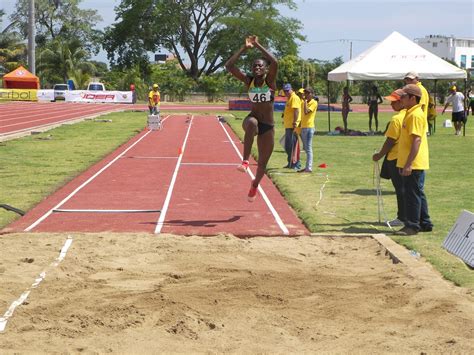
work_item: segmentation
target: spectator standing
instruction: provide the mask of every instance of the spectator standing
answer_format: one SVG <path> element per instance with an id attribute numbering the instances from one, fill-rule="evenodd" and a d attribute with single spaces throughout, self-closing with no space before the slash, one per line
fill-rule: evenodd
<path id="1" fill-rule="evenodd" d="M 283 90 L 287 99 L 287 100 L 283 114 L 283 122 L 285 130 L 285 150 L 287 154 L 287 164 L 284 168 L 289 168 L 297 170 L 301 169 L 301 164 L 299 160 L 293 163 L 292 156 L 298 139 L 297 130 L 301 120 L 301 100 L 293 90 L 291 84 L 288 83 L 283 85 Z"/>
<path id="2" fill-rule="evenodd" d="M 374 118 L 375 122 L 375 131 L 378 131 L 378 105 L 382 103 L 384 101 L 383 100 L 380 94 L 379 94 L 377 86 L 373 85 L 371 89 L 371 93 L 368 97 L 369 117 L 369 131 L 372 132 L 372 118 Z"/>
<path id="3" fill-rule="evenodd" d="M 404 202 L 405 216 L 404 227 L 394 234 L 408 236 L 415 235 L 419 232 L 427 232 L 432 231 L 433 225 L 430 219 L 427 200 L 424 191 L 425 175 L 425 171 L 429 169 L 429 153 L 427 139 L 427 120 L 422 109 L 421 101 L 422 91 L 416 84 L 409 84 L 403 87 L 403 94 L 399 97 L 403 106 L 407 111 L 402 126 L 399 142 L 397 163 L 402 179 L 404 195 Z"/>
<path id="4" fill-rule="evenodd" d="M 304 90 L 304 94 L 302 104 L 301 134 L 303 144 L 303 148 L 306 154 L 306 163 L 305 168 L 298 171 L 299 172 L 311 173 L 313 164 L 313 149 L 312 145 L 313 139 L 315 132 L 315 119 L 316 113 L 318 106 L 318 102 L 314 98 L 314 90 L 310 87 L 306 87 Z"/>
<path id="5" fill-rule="evenodd" d="M 468 91 L 467 96 L 468 94 L 468 107 L 466 111 L 467 115 L 469 115 L 469 107 L 471 111 L 471 115 L 474 115 L 474 89 L 471 87 Z"/>
<path id="6" fill-rule="evenodd" d="M 449 91 L 450 91 L 450 95 L 446 99 L 446 103 L 443 109 L 442 114 L 444 113 L 449 104 L 452 104 L 453 109 L 452 110 L 452 121 L 454 125 L 455 131 L 455 135 L 460 136 L 461 134 L 461 130 L 462 126 L 465 122 L 466 116 L 465 118 L 464 102 L 465 96 L 460 92 L 458 92 L 456 86 L 452 86 Z"/>
<path id="7" fill-rule="evenodd" d="M 433 95 L 429 95 L 428 114 L 427 121 L 428 119 L 428 127 L 429 131 L 428 132 L 431 136 L 434 132 L 434 128 L 435 122 L 437 115 L 436 108 L 436 104 L 434 100 Z"/>
<path id="8" fill-rule="evenodd" d="M 397 205 L 397 218 L 387 223 L 391 226 L 400 226 L 404 225 L 405 217 L 403 194 L 403 186 L 402 177 L 399 172 L 397 167 L 398 145 L 404 118 L 407 110 L 403 108 L 401 101 L 401 97 L 404 93 L 402 89 L 397 89 L 384 99 L 390 101 L 391 107 L 396 113 L 392 118 L 388 125 L 385 135 L 386 139 L 382 147 L 378 153 L 373 154 L 372 161 L 377 161 L 386 155 L 386 163 L 388 167 L 389 176 L 396 193 Z"/>
<path id="9" fill-rule="evenodd" d="M 350 104 L 353 100 L 349 93 L 349 89 L 346 85 L 343 90 L 342 101 L 342 110 L 341 112 L 343 121 L 344 129 L 344 133 L 347 134 L 348 132 L 348 124 L 347 122 L 348 116 L 350 109 Z"/>

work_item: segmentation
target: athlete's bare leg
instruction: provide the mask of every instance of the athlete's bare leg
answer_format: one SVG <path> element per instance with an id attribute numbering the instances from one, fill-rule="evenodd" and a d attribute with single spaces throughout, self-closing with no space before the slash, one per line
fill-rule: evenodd
<path id="1" fill-rule="evenodd" d="M 245 133 L 244 137 L 244 141 L 243 160 L 249 160 L 254 139 L 255 136 L 258 132 L 258 122 L 256 118 L 249 116 L 244 119 L 244 120 L 242 124 L 242 127 Z"/>
<path id="2" fill-rule="evenodd" d="M 274 146 L 274 129 L 272 129 L 257 137 L 258 157 L 258 165 L 255 179 L 253 184 L 255 188 L 258 186 L 265 173 L 268 162 L 272 154 Z"/>

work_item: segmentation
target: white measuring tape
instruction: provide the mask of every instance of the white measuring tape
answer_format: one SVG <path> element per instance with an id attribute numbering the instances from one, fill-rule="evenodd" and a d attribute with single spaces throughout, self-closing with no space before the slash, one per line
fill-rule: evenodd
<path id="1" fill-rule="evenodd" d="M 46 270 L 41 272 L 30 287 L 29 289 L 22 293 L 20 297 L 11 304 L 9 308 L 3 316 L 4 317 L 0 317 L 0 333 L 4 332 L 9 318 L 12 316 L 16 308 L 24 303 L 28 297 L 32 289 L 37 288 L 41 282 L 45 279 L 46 275 Z M 73 239 L 69 236 L 62 248 L 60 254 L 50 266 L 51 267 L 57 267 L 61 261 L 65 258 L 67 252 L 72 243 Z"/>

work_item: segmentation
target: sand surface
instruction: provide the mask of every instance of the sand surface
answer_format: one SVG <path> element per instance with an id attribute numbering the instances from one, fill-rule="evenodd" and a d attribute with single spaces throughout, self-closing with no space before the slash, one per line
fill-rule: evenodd
<path id="1" fill-rule="evenodd" d="M 5 314 L 13 302 L 27 290 L 31 291 L 25 303 L 17 307 L 0 336 L 0 353 L 175 353 L 316 353 L 452 353 L 463 354 L 474 353 L 474 299 L 472 293 L 446 282 L 422 259 L 413 261 L 412 266 L 402 263 L 393 263 L 382 246 L 370 237 L 336 237 L 264 238 L 240 239 L 225 235 L 207 238 L 138 234 L 72 234 L 72 243 L 63 261 L 57 266 L 52 266 L 68 236 L 57 234 L 5 234 L 0 237 L 0 318 Z M 30 287 L 44 270 L 47 275 L 37 288 Z M 423 265 L 421 272 L 414 264 Z"/>

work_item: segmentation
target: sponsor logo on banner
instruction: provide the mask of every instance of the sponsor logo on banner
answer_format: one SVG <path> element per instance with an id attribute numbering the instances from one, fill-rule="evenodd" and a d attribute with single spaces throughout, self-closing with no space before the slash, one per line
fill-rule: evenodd
<path id="1" fill-rule="evenodd" d="M 95 91 L 76 90 L 72 91 L 67 91 L 65 95 L 65 101 L 70 102 L 77 102 L 100 103 L 132 103 L 133 96 L 131 92 L 110 91 L 103 91 L 99 92 Z"/>
<path id="2" fill-rule="evenodd" d="M 0 89 L 0 100 L 17 101 L 37 101 L 37 90 L 32 90 L 12 89 Z"/>

